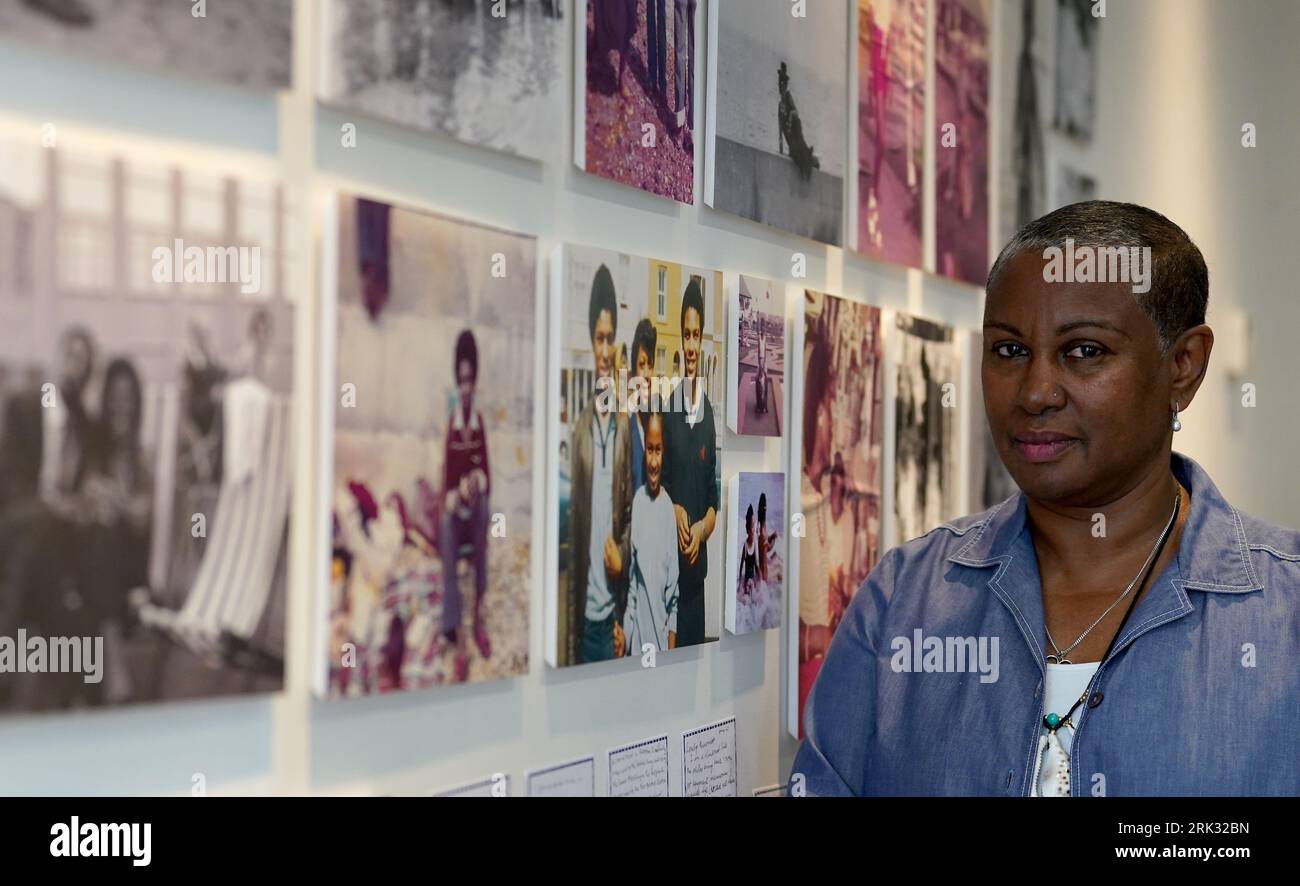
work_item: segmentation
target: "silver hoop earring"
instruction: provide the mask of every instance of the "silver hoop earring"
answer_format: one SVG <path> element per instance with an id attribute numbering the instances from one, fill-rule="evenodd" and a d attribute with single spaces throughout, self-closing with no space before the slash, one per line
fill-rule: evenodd
<path id="1" fill-rule="evenodd" d="M 1175 404 L 1171 425 L 1172 429 L 1176 432 L 1181 430 L 1182 424 L 1178 416 L 1178 411 L 1177 404 Z"/>

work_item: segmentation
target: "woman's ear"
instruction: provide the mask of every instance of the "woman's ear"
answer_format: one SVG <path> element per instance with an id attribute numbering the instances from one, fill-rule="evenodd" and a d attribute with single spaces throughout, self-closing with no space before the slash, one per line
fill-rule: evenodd
<path id="1" fill-rule="evenodd" d="M 1171 398 L 1179 404 L 1180 411 L 1190 406 L 1205 376 L 1214 342 L 1213 330 L 1207 324 L 1200 324 L 1184 331 L 1170 347 L 1171 367 Z"/>

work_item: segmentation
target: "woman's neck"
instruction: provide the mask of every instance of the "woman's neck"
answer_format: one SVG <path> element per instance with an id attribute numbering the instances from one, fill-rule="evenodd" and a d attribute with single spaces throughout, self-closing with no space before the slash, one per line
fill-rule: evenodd
<path id="1" fill-rule="evenodd" d="M 1027 498 L 1026 502 L 1040 574 L 1066 576 L 1078 579 L 1065 585 L 1061 592 L 1068 594 L 1072 588 L 1086 594 L 1089 582 L 1082 580 L 1089 576 L 1104 580 L 1103 574 L 1114 568 L 1127 572 L 1139 566 L 1149 555 L 1173 512 L 1175 491 L 1179 496 L 1179 515 L 1161 558 L 1165 562 L 1176 552 L 1179 531 L 1185 518 L 1190 495 L 1175 478 L 1164 460 L 1162 467 L 1147 471 L 1126 491 L 1109 501 L 1087 506 L 1061 506 Z"/>

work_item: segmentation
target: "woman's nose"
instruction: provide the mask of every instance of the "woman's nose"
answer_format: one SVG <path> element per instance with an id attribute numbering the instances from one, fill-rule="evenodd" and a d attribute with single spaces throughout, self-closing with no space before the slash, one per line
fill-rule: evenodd
<path id="1" fill-rule="evenodd" d="M 1031 413 L 1041 412 L 1049 408 L 1062 406 L 1064 399 L 1055 371 L 1048 361 L 1036 359 L 1030 362 L 1020 388 L 1020 405 Z"/>

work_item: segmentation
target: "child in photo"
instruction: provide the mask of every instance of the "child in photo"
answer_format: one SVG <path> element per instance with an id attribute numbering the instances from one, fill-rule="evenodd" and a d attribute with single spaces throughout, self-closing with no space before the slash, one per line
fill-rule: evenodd
<path id="1" fill-rule="evenodd" d="M 645 484 L 635 491 L 632 507 L 630 549 L 631 553 L 629 593 L 624 618 L 627 655 L 638 655 L 647 642 L 662 652 L 677 646 L 677 613 L 679 594 L 679 569 L 674 505 L 668 493 L 662 486 L 664 459 L 664 418 L 660 412 L 651 412 L 647 417 L 645 433 Z"/>

